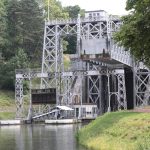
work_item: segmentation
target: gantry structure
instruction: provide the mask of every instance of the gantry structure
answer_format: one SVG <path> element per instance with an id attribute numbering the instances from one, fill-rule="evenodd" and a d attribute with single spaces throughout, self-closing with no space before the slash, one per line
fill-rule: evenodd
<path id="1" fill-rule="evenodd" d="M 16 117 L 21 119 L 24 115 L 23 84 L 24 80 L 30 80 L 30 87 L 33 88 L 31 82 L 33 78 L 41 78 L 40 89 L 55 88 L 56 90 L 56 105 L 64 105 L 72 107 L 77 104 L 83 105 L 83 103 L 92 104 L 96 104 L 98 108 L 98 114 L 102 114 L 108 111 L 114 111 L 122 109 L 127 109 L 131 104 L 133 108 L 149 104 L 150 88 L 150 70 L 142 64 L 135 61 L 129 51 L 127 51 L 114 42 L 113 37 L 113 33 L 118 31 L 122 23 L 119 18 L 113 17 L 114 16 L 87 18 L 81 18 L 79 15 L 77 19 L 60 20 L 46 21 L 45 24 L 44 37 L 42 61 L 42 68 L 34 70 L 27 69 L 25 70 L 17 70 L 16 75 L 16 104 L 17 108 Z M 77 51 L 75 55 L 72 55 L 72 64 L 69 70 L 64 70 L 63 55 L 63 47 L 62 41 L 64 37 L 70 35 L 77 36 Z M 44 107 L 40 107 L 40 113 L 50 112 L 51 106 L 45 104 Z M 37 116 L 33 112 L 34 107 L 31 100 L 30 103 L 28 117 Z"/>

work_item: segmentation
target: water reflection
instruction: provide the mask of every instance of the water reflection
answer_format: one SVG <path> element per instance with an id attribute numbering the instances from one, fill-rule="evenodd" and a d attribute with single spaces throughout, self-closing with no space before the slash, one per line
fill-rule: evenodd
<path id="1" fill-rule="evenodd" d="M 78 125 L 61 125 L 57 126 L 37 124 L 35 125 L 13 126 L 1 126 L 0 129 L 0 150 L 85 150 L 84 148 L 78 145 L 75 139 L 75 132 L 82 126 Z"/>

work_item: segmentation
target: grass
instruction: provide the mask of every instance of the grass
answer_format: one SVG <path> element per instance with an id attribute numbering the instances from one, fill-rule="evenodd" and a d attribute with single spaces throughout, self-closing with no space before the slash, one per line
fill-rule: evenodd
<path id="1" fill-rule="evenodd" d="M 150 114 L 146 113 L 125 112 L 117 112 L 113 113 L 108 113 L 103 116 L 98 118 L 94 121 L 80 130 L 77 134 L 77 137 L 79 141 L 79 143 L 85 146 L 90 149 L 97 150 L 149 150 L 150 148 Z"/>
<path id="2" fill-rule="evenodd" d="M 64 62 L 64 69 L 68 69 L 70 66 L 70 59 L 68 54 L 64 54 L 63 56 Z"/>
<path id="3" fill-rule="evenodd" d="M 0 112 L 0 120 L 13 119 L 15 118 L 15 112 Z"/>
<path id="4" fill-rule="evenodd" d="M 0 120 L 10 119 L 14 119 L 15 117 L 16 106 L 15 105 L 15 99 L 14 92 L 10 91 L 5 91 L 1 90 L 0 93 Z"/>

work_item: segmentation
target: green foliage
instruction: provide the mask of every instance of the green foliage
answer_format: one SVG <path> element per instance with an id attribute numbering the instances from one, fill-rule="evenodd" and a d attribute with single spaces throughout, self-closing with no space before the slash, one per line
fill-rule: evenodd
<path id="1" fill-rule="evenodd" d="M 0 120 L 13 119 L 15 118 L 15 113 L 11 112 L 0 112 Z"/>
<path id="2" fill-rule="evenodd" d="M 127 149 L 136 150 L 140 150 L 140 148 L 145 149 L 149 147 L 150 147 L 150 141 L 149 137 L 150 133 L 150 129 L 149 131 L 150 125 L 149 123 L 150 119 L 149 114 L 145 113 L 122 112 L 114 112 L 116 113 L 112 113 L 104 114 L 106 115 L 100 117 L 91 123 L 80 130 L 77 136 L 80 143 L 88 147 L 89 148 L 97 150 L 103 149 L 118 150 L 129 150 Z"/>
<path id="3" fill-rule="evenodd" d="M 7 119 L 14 119 L 15 117 L 15 109 L 16 111 L 15 104 L 15 97 L 14 92 L 1 90 L 0 93 L 0 120 Z"/>
<path id="4" fill-rule="evenodd" d="M 82 18 L 84 16 L 85 10 L 82 9 L 77 5 L 74 6 L 68 6 L 64 8 L 64 11 L 68 13 L 69 13 L 69 18 L 77 18 L 78 16 L 78 14 L 80 14 Z"/>
<path id="5" fill-rule="evenodd" d="M 15 69 L 20 69 L 29 67 L 28 66 L 28 61 L 26 53 L 24 53 L 23 49 L 19 49 L 16 55 L 17 56 L 12 57 L 9 61 L 1 63 L 0 66 L 0 85 L 2 89 L 14 89 L 15 81 Z"/>
<path id="6" fill-rule="evenodd" d="M 42 51 L 43 47 L 43 38 L 44 20 L 48 15 L 48 0 L 1 0 L 0 3 L 0 56 L 2 53 L 2 58 L 3 58 L 0 62 L 0 88 L 5 89 L 14 89 L 15 73 L 15 69 L 20 69 L 29 67 L 33 68 L 34 67 L 38 68 L 41 64 Z M 59 19 L 73 17 L 71 18 L 77 17 L 78 13 L 82 15 L 84 14 L 84 10 L 83 10 L 78 6 L 71 6 L 63 8 L 60 1 L 54 0 L 49 0 L 50 4 L 50 19 Z M 67 53 L 75 53 L 76 49 L 76 37 L 68 37 L 63 40 L 64 50 Z M 24 86 L 28 89 L 28 86 L 25 82 Z"/>
<path id="7" fill-rule="evenodd" d="M 21 48 L 25 49 L 24 50 L 28 55 L 31 60 L 35 60 L 39 58 L 41 58 L 42 45 L 43 37 L 43 32 L 44 24 L 42 10 L 39 8 L 38 3 L 35 2 L 35 0 L 22 0 L 20 3 L 21 8 L 20 15 L 20 30 L 22 38 L 22 44 Z M 36 56 L 35 54 L 36 52 Z"/>
<path id="8" fill-rule="evenodd" d="M 42 12 L 43 12 L 39 7 L 37 2 L 34 1 L 36 0 L 20 0 L 22 1 L 14 0 L 10 0 L 10 2 L 7 8 L 7 16 L 8 20 L 7 27 L 8 31 L 7 35 L 8 43 L 7 42 L 6 47 L 3 51 L 3 57 L 4 55 L 5 59 L 8 59 L 12 57 L 16 54 L 16 49 L 17 51 L 20 47 L 21 48 L 27 53 L 29 58 L 34 61 L 35 58 L 39 58 L 41 54 L 42 45 L 43 33 L 44 22 L 43 21 L 43 16 Z M 36 56 L 35 54 L 36 52 Z"/>
<path id="9" fill-rule="evenodd" d="M 42 53 L 43 39 L 44 20 L 43 11 L 39 6 L 36 0 L 2 0 L 0 3 L 1 8 L 0 9 L 0 17 L 2 17 L 2 22 L 0 18 L 0 23 L 1 27 L 6 27 L 1 30 L 2 34 L 0 34 L 0 41 L 4 41 L 2 42 L 4 43 L 0 42 L 0 52 L 2 52 L 3 60 L 1 61 L 0 68 L 0 88 L 7 89 L 14 89 L 15 71 L 15 69 L 19 69 L 28 68 L 30 63 L 31 65 L 29 66 L 35 66 L 36 63 L 36 67 L 40 65 Z M 5 23 L 4 25 L 1 23 L 4 22 Z"/>
<path id="10" fill-rule="evenodd" d="M 82 9 L 77 5 L 73 6 L 68 6 L 64 8 L 64 11 L 68 13 L 69 14 L 69 18 L 73 18 L 73 19 L 78 17 L 78 14 L 80 14 L 82 18 L 85 14 L 85 10 Z M 66 54 L 75 54 L 76 52 L 77 38 L 76 36 L 68 36 L 63 39 L 68 42 L 68 44 L 64 52 Z"/>
<path id="11" fill-rule="evenodd" d="M 0 108 L 7 106 L 15 105 L 15 96 L 14 92 L 10 91 L 5 91 L 7 90 L 3 91 L 5 90 L 0 90 L 0 105 L 1 107 Z"/>
<path id="12" fill-rule="evenodd" d="M 65 54 L 63 55 L 64 63 L 64 69 L 68 70 L 70 66 L 70 59 L 69 55 Z"/>
<path id="13" fill-rule="evenodd" d="M 2 52 L 2 48 L 3 48 L 6 41 L 5 42 L 6 30 L 6 5 L 5 7 L 6 3 L 6 0 L 1 0 L 0 3 L 0 54 Z"/>
<path id="14" fill-rule="evenodd" d="M 66 48 L 64 52 L 66 54 L 75 54 L 76 52 L 77 38 L 76 36 L 67 36 L 63 39 L 66 41 L 67 41 L 68 45 L 67 43 Z"/>
<path id="15" fill-rule="evenodd" d="M 63 8 L 60 1 L 54 0 L 49 0 L 49 11 L 50 9 L 49 14 L 49 18 L 52 19 L 57 19 L 68 18 L 69 17 L 68 12 L 67 14 L 64 10 L 63 12 Z M 46 12 L 45 15 L 47 16 L 45 16 L 47 19 L 48 15 L 48 0 L 43 1 L 45 2 L 45 8 Z"/>
<path id="16" fill-rule="evenodd" d="M 128 0 L 127 3 L 127 10 L 131 10 L 131 13 L 128 15 L 122 18 L 124 24 L 122 25 L 121 30 L 117 33 L 115 35 L 115 40 L 125 47 L 130 50 L 135 57 L 139 60 L 143 61 L 147 64 L 150 65 L 150 24 L 150 0 L 142 0 L 144 1 L 136 0 Z"/>

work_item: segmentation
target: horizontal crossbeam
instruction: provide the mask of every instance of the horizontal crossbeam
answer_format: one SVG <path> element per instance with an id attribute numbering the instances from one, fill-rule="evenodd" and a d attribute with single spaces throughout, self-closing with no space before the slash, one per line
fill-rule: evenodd
<path id="1" fill-rule="evenodd" d="M 35 72 L 31 70 L 32 71 L 26 71 L 28 72 L 22 71 L 22 73 L 20 73 L 16 74 L 16 78 L 23 79 L 38 78 L 58 78 L 61 74 L 61 77 L 65 77 L 80 76 L 96 76 L 101 75 L 116 74 L 123 74 L 124 72 L 124 70 L 122 69 L 116 69 L 114 70 L 108 70 L 110 71 L 104 70 L 98 70 L 92 71 L 94 70 L 90 71 L 83 70 L 77 71 L 72 71 L 57 73 L 59 72 L 47 73 Z"/>

